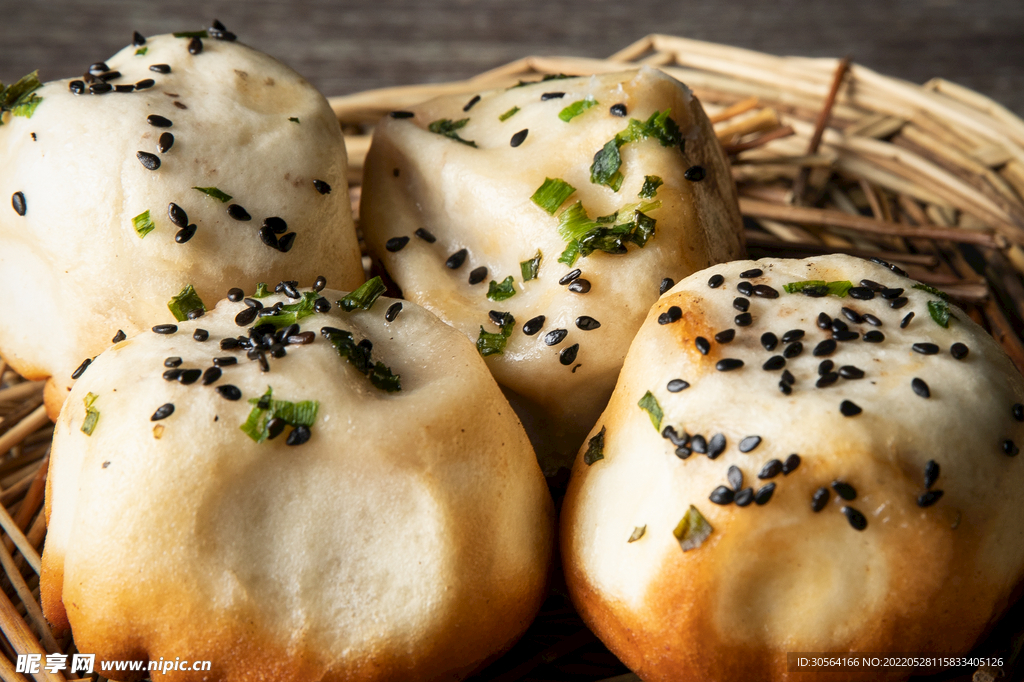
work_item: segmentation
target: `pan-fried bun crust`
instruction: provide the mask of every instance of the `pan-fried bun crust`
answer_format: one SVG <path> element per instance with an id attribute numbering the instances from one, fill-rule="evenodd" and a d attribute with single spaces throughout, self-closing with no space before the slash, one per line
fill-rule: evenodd
<path id="1" fill-rule="evenodd" d="M 489 355 L 486 362 L 525 421 L 546 472 L 571 464 L 573 454 L 606 403 L 630 343 L 666 278 L 675 281 L 716 262 L 742 257 L 741 221 L 728 165 L 700 103 L 683 84 L 657 70 L 646 68 L 634 71 L 548 80 L 478 95 L 442 97 L 385 118 L 377 127 L 366 162 L 360 222 L 376 264 L 384 267 L 408 298 L 426 307 L 476 342 L 483 331 L 497 332 L 489 311 L 510 312 L 515 320 L 503 352 Z M 597 153 L 621 162 L 604 185 L 591 180 Z M 556 180 L 569 184 L 565 193 L 530 200 L 541 187 Z M 577 239 L 587 246 L 575 260 L 566 251 Z M 527 278 L 536 255 L 541 254 L 534 278 Z M 507 289 L 491 293 L 492 282 Z"/>
<path id="2" fill-rule="evenodd" d="M 918 284 L 886 266 L 841 255 L 808 259 L 743 261 L 709 268 L 686 279 L 658 300 L 631 347 L 612 399 L 575 463 L 561 518 L 561 550 L 570 593 L 585 620 L 611 649 L 646 681 L 898 680 L 911 673 L 908 669 L 858 668 L 805 672 L 789 671 L 787 652 L 828 652 L 965 654 L 1005 610 L 1024 576 L 1024 460 L 1016 453 L 1024 439 L 1024 380 L 992 338 L 935 290 Z M 733 305 L 749 305 L 749 322 Z"/>
<path id="3" fill-rule="evenodd" d="M 97 660 L 210 660 L 213 671 L 168 671 L 167 680 L 460 680 L 511 646 L 533 619 L 545 594 L 553 543 L 553 508 L 526 435 L 473 346 L 463 336 L 417 305 L 404 301 L 397 316 L 385 313 L 398 302 L 381 298 L 368 310 L 340 311 L 341 291 L 323 290 L 332 311 L 301 316 L 282 357 L 277 349 L 265 351 L 267 372 L 242 349 L 221 350 L 248 329 L 234 320 L 247 305 L 225 301 L 198 320 L 179 323 L 174 334 L 141 333 L 102 352 L 76 383 L 57 422 L 47 485 L 48 532 L 41 583 L 44 613 L 57 631 L 71 627 L 79 650 L 97 654 Z M 373 381 L 355 361 L 368 339 Z M 276 438 L 261 403 L 288 423 Z M 273 294 L 260 300 L 265 308 L 295 302 Z M 90 408 L 99 412 L 90 436 L 83 432 Z M 305 423 L 309 423 L 309 441 L 292 444 Z M 209 331 L 208 341 L 193 340 L 197 327 Z M 390 372 L 399 375 L 400 391 L 391 389 Z M 278 318 L 271 314 L 254 322 L 268 325 Z M 319 297 L 304 291 L 303 306 Z M 240 429 L 253 416 L 254 431 Z"/>
<path id="4" fill-rule="evenodd" d="M 200 54 L 189 53 L 189 39 L 166 35 L 150 37 L 142 48 L 129 46 L 106 61 L 113 76 L 106 85 L 134 90 L 89 95 L 91 85 L 81 78 L 49 82 L 32 94 L 40 99 L 29 117 L 8 115 L 0 130 L 0 287 L 17 293 L 5 307 L 6 322 L 0 326 L 0 347 L 12 367 L 26 376 L 54 377 L 48 405 L 59 407 L 78 364 L 107 348 L 118 330 L 133 335 L 167 318 L 167 303 L 189 284 L 211 305 L 235 285 L 251 291 L 258 282 L 294 277 L 305 283 L 322 274 L 340 288 L 354 288 L 364 280 L 346 185 L 347 163 L 343 137 L 327 101 L 305 79 L 276 60 L 239 43 L 206 38 Z M 267 236 L 290 249 L 268 247 L 259 232 L 268 217 L 281 232 Z"/>

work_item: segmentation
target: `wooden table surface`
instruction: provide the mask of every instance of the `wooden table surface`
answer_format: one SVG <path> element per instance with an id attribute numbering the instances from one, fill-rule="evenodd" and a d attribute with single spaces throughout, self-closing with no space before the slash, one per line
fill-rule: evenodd
<path id="1" fill-rule="evenodd" d="M 656 0 L 574 0 L 567 2 L 532 0 L 351 0 L 344 2 L 317 0 L 227 2 L 222 0 L 159 2 L 136 0 L 0 0 L 0 81 L 10 82 L 36 68 L 44 80 L 80 75 L 89 63 L 107 58 L 129 42 L 134 29 L 147 35 L 205 27 L 216 16 L 245 42 L 293 66 L 329 97 L 384 86 L 467 78 L 482 71 L 530 54 L 605 57 L 649 33 L 665 33 L 746 47 L 771 53 L 813 56 L 851 56 L 857 63 L 919 83 L 938 75 L 989 95 L 1024 117 L 1024 0 L 775 0 L 722 0 L 715 2 Z"/>

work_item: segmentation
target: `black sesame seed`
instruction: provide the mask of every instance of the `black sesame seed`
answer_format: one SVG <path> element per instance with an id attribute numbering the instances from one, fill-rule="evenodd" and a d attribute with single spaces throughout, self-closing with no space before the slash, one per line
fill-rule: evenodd
<path id="1" fill-rule="evenodd" d="M 197 36 L 191 39 L 189 43 L 187 48 L 189 53 L 193 55 L 199 55 L 203 50 L 203 44 L 201 39 Z"/>
<path id="2" fill-rule="evenodd" d="M 202 375 L 202 371 L 199 369 L 192 369 L 182 370 L 177 378 L 180 383 L 184 385 L 189 385 L 199 380 Z"/>
<path id="3" fill-rule="evenodd" d="M 388 239 L 385 245 L 386 250 L 393 253 L 400 251 L 408 244 L 410 237 L 404 236 Z"/>
<path id="4" fill-rule="evenodd" d="M 875 293 L 872 289 L 865 287 L 852 287 L 848 292 L 848 294 L 851 298 L 859 300 L 869 300 L 874 299 Z"/>
<path id="5" fill-rule="evenodd" d="M 828 295 L 828 290 L 826 286 L 807 286 L 800 290 L 801 294 L 809 297 L 822 298 Z"/>
<path id="6" fill-rule="evenodd" d="M 767 360 L 762 366 L 762 369 L 769 371 L 775 371 L 784 368 L 786 364 L 786 359 L 780 355 L 774 355 Z"/>
<path id="7" fill-rule="evenodd" d="M 858 332 L 850 330 L 844 330 L 842 331 L 834 332 L 833 339 L 843 342 L 857 340 L 860 336 Z M 882 332 L 874 332 L 880 335 Z"/>
<path id="8" fill-rule="evenodd" d="M 475 95 L 464 105 L 463 110 L 465 112 L 469 111 L 475 104 L 479 102 L 481 98 L 479 94 Z"/>
<path id="9" fill-rule="evenodd" d="M 668 310 L 660 314 L 657 320 L 660 325 L 664 325 L 673 323 L 681 319 L 682 315 L 681 307 L 676 306 L 670 306 Z"/>
<path id="10" fill-rule="evenodd" d="M 414 233 L 417 237 L 429 243 L 433 243 L 436 242 L 436 238 L 434 235 L 424 228 L 418 228 Z"/>
<path id="11" fill-rule="evenodd" d="M 734 340 L 736 331 L 733 329 L 728 329 L 717 333 L 714 338 L 716 342 L 724 344 L 729 343 Z"/>
<path id="12" fill-rule="evenodd" d="M 264 307 L 261 301 L 258 300 L 258 299 L 246 297 L 248 298 L 243 299 L 243 303 L 248 307 L 252 308 L 256 308 L 258 310 L 262 310 Z M 276 314 L 275 312 L 271 314 Z"/>
<path id="13" fill-rule="evenodd" d="M 560 352 L 559 359 L 562 365 L 571 365 L 576 359 L 580 345 L 577 343 L 569 347 L 564 349 Z"/>
<path id="14" fill-rule="evenodd" d="M 885 288 L 881 290 L 880 294 L 884 299 L 891 300 L 898 298 L 904 293 L 904 288 Z"/>
<path id="15" fill-rule="evenodd" d="M 257 352 L 257 357 L 260 367 L 261 371 L 268 372 L 270 368 L 269 366 L 269 362 L 265 353 L 261 350 Z"/>
<path id="16" fill-rule="evenodd" d="M 166 418 L 173 414 L 175 408 L 172 403 L 166 403 L 158 407 L 151 417 L 151 421 L 158 421 Z"/>
<path id="17" fill-rule="evenodd" d="M 689 435 L 684 432 L 683 434 L 679 434 L 673 426 L 669 425 L 662 430 L 662 437 L 671 441 L 674 446 L 681 446 L 686 444 L 689 440 Z"/>
<path id="18" fill-rule="evenodd" d="M 734 501 L 737 506 L 744 507 L 750 505 L 754 499 L 753 488 L 748 487 L 736 493 Z"/>
<path id="19" fill-rule="evenodd" d="M 733 308 L 742 312 L 747 312 L 749 308 L 750 300 L 744 297 L 736 297 L 733 301 Z"/>
<path id="20" fill-rule="evenodd" d="M 112 339 L 111 343 L 115 344 L 120 342 L 126 339 L 126 335 L 123 331 L 119 329 Z"/>
<path id="21" fill-rule="evenodd" d="M 291 232 L 280 237 L 278 250 L 286 254 L 293 246 L 296 238 L 296 232 Z"/>
<path id="22" fill-rule="evenodd" d="M 670 278 L 665 278 L 661 280 L 659 288 L 659 295 L 663 295 L 667 291 L 672 288 L 675 284 L 674 280 Z"/>
<path id="23" fill-rule="evenodd" d="M 738 315 L 734 318 L 734 322 L 737 326 L 742 327 L 750 326 L 753 320 L 751 313 L 745 312 Z"/>
<path id="24" fill-rule="evenodd" d="M 267 437 L 269 441 L 274 439 L 283 433 L 284 429 L 287 424 L 284 419 L 277 417 L 273 417 L 267 424 Z"/>
<path id="25" fill-rule="evenodd" d="M 731 371 L 744 367 L 744 363 L 741 359 L 726 358 L 716 362 L 716 369 L 722 372 Z"/>
<path id="26" fill-rule="evenodd" d="M 121 72 L 114 70 L 116 71 L 108 71 L 104 73 L 97 74 L 93 74 L 97 78 L 103 82 L 106 82 L 117 79 L 121 77 Z"/>
<path id="27" fill-rule="evenodd" d="M 545 315 L 539 315 L 527 321 L 523 326 L 523 333 L 529 336 L 535 335 L 543 327 L 545 320 Z"/>
<path id="28" fill-rule="evenodd" d="M 919 378 L 914 377 L 911 382 L 911 386 L 914 393 L 921 397 L 926 398 L 930 398 L 930 389 L 926 382 Z"/>
<path id="29" fill-rule="evenodd" d="M 575 293 L 584 294 L 588 293 L 591 289 L 591 284 L 589 280 L 581 278 L 578 278 L 569 284 L 568 290 Z"/>
<path id="30" fill-rule="evenodd" d="M 894 309 L 899 309 L 907 305 L 908 301 L 907 297 L 899 297 L 890 301 L 890 307 Z"/>
<path id="31" fill-rule="evenodd" d="M 818 316 L 817 321 L 817 326 L 821 329 L 831 329 L 832 325 L 832 318 L 824 312 L 820 312 Z"/>
<path id="32" fill-rule="evenodd" d="M 939 353 L 939 347 L 933 343 L 916 343 L 912 345 L 912 350 L 923 355 L 933 355 Z"/>
<path id="33" fill-rule="evenodd" d="M 743 453 L 751 452 L 759 446 L 762 441 L 761 436 L 750 436 L 743 438 L 739 444 L 739 450 Z"/>
<path id="34" fill-rule="evenodd" d="M 744 281 L 737 284 L 736 288 L 738 292 L 748 297 L 753 295 L 754 287 L 752 283 Z"/>
<path id="35" fill-rule="evenodd" d="M 774 350 L 778 344 L 778 337 L 774 333 L 766 332 L 760 336 L 760 344 L 768 351 Z"/>
<path id="36" fill-rule="evenodd" d="M 779 297 L 778 291 L 772 287 L 766 284 L 758 284 L 753 287 L 753 294 L 758 297 L 770 299 L 775 299 Z"/>
<path id="37" fill-rule="evenodd" d="M 723 453 L 726 448 L 726 439 L 724 434 L 718 433 L 713 436 L 707 443 L 707 455 L 709 459 L 714 460 Z"/>
<path id="38" fill-rule="evenodd" d="M 150 114 L 147 118 L 149 124 L 155 127 L 167 128 L 173 125 L 172 121 L 162 116 L 155 114 Z"/>
<path id="39" fill-rule="evenodd" d="M 698 434 L 693 436 L 690 440 L 690 446 L 694 452 L 702 454 L 707 454 L 708 448 L 708 443 L 704 436 Z"/>
<path id="40" fill-rule="evenodd" d="M 463 248 L 449 256 L 445 263 L 446 267 L 450 269 L 459 269 L 464 263 L 468 254 L 467 249 Z"/>
<path id="41" fill-rule="evenodd" d="M 794 341 L 786 346 L 783 352 L 783 356 L 788 359 L 791 359 L 799 356 L 803 351 L 803 344 L 799 341 Z"/>
<path id="42" fill-rule="evenodd" d="M 689 388 L 690 384 L 684 380 L 680 379 L 674 379 L 669 381 L 667 385 L 667 389 L 669 392 L 676 393 Z"/>
<path id="43" fill-rule="evenodd" d="M 293 299 L 297 299 L 301 298 L 301 294 L 296 287 L 296 285 L 290 282 L 282 282 L 282 290 L 288 298 Z"/>
<path id="44" fill-rule="evenodd" d="M 852 365 L 841 366 L 838 372 L 840 377 L 849 380 L 855 380 L 863 378 L 865 375 L 864 371 Z"/>
<path id="45" fill-rule="evenodd" d="M 684 178 L 689 181 L 694 182 L 699 182 L 705 179 L 706 175 L 706 171 L 704 167 L 696 165 L 687 169 L 684 173 Z"/>
<path id="46" fill-rule="evenodd" d="M 254 322 L 259 312 L 259 309 L 252 307 L 247 307 L 236 315 L 235 320 L 236 325 L 241 326 L 247 326 Z"/>
<path id="47" fill-rule="evenodd" d="M 800 466 L 801 460 L 800 455 L 793 453 L 784 461 L 782 472 L 785 476 L 796 470 Z"/>
<path id="48" fill-rule="evenodd" d="M 811 507 L 814 512 L 820 512 L 828 502 L 830 498 L 830 493 L 827 488 L 821 487 L 813 494 L 812 498 Z"/>
<path id="49" fill-rule="evenodd" d="M 286 335 L 285 341 L 287 344 L 296 345 L 307 345 L 313 343 L 315 340 L 315 333 L 311 331 L 304 332 Z"/>
<path id="50" fill-rule="evenodd" d="M 581 274 L 581 270 L 577 268 L 569 272 L 559 279 L 558 282 L 561 285 L 566 285 L 579 278 Z"/>
<path id="51" fill-rule="evenodd" d="M 858 324 L 862 323 L 864 320 L 862 316 L 858 313 L 852 309 L 847 307 L 843 307 L 841 311 L 846 318 L 851 322 Z"/>
<path id="52" fill-rule="evenodd" d="M 776 486 L 776 483 L 770 483 L 760 488 L 755 494 L 754 499 L 756 504 L 760 506 L 768 503 L 772 496 Z"/>
<path id="53" fill-rule="evenodd" d="M 925 508 L 933 505 L 940 500 L 944 493 L 942 490 L 929 490 L 917 497 L 917 505 L 922 508 Z"/>
<path id="54" fill-rule="evenodd" d="M 160 134 L 157 147 L 161 153 L 165 153 L 170 150 L 174 143 L 174 135 L 168 132 Z"/>
<path id="55" fill-rule="evenodd" d="M 781 376 L 781 381 L 791 386 L 795 383 L 795 378 L 789 370 L 784 370 Z"/>
<path id="56" fill-rule="evenodd" d="M 279 235 L 284 234 L 287 230 L 287 225 L 286 221 L 279 217 L 271 217 L 265 218 L 263 222 L 263 226 L 270 228 L 274 234 Z"/>
<path id="57" fill-rule="evenodd" d="M 297 446 L 305 443 L 311 438 L 311 432 L 308 426 L 300 425 L 294 428 L 288 436 L 286 440 L 286 445 L 291 446 Z"/>
<path id="58" fill-rule="evenodd" d="M 740 490 L 743 486 L 743 479 L 744 477 L 741 469 L 735 465 L 731 465 L 728 469 L 727 474 L 727 480 L 734 490 Z"/>
<path id="59" fill-rule="evenodd" d="M 724 277 L 720 274 L 715 274 L 710 277 L 708 281 L 708 286 L 711 288 L 717 288 L 721 286 L 724 282 Z"/>
<path id="60" fill-rule="evenodd" d="M 332 189 L 330 185 L 326 182 L 318 179 L 314 179 L 313 181 L 314 189 L 322 195 L 326 195 L 331 193 Z"/>
<path id="61" fill-rule="evenodd" d="M 812 354 L 817 357 L 825 356 L 829 355 L 835 351 L 837 347 L 837 342 L 832 339 L 827 339 L 818 343 L 813 350 Z"/>
<path id="62" fill-rule="evenodd" d="M 861 287 L 865 287 L 875 291 L 880 291 L 886 288 L 885 286 L 878 283 L 872 280 L 862 279 L 859 283 Z"/>
<path id="63" fill-rule="evenodd" d="M 877 330 L 872 330 L 864 333 L 863 338 L 864 341 L 870 343 L 879 343 L 883 342 L 885 338 L 883 333 Z"/>
<path id="64" fill-rule="evenodd" d="M 188 217 L 186 212 L 178 205 L 172 202 L 168 206 L 168 216 L 172 223 L 177 226 L 183 228 L 188 225 Z"/>
<path id="65" fill-rule="evenodd" d="M 930 460 L 925 464 L 924 477 L 924 484 L 926 489 L 930 489 L 937 480 L 940 474 L 940 466 L 934 460 Z"/>
<path id="66" fill-rule="evenodd" d="M 832 332 L 844 332 L 849 331 L 849 327 L 845 322 L 838 318 L 834 318 L 832 322 Z"/>
<path id="67" fill-rule="evenodd" d="M 1011 457 L 1015 456 L 1019 453 L 1019 449 L 1016 445 L 1013 440 L 1007 439 L 1002 442 L 1001 447 L 1003 453 Z"/>
<path id="68" fill-rule="evenodd" d="M 515 148 L 521 145 L 526 138 L 528 134 L 528 129 L 524 129 L 519 131 L 512 136 L 510 140 L 510 146 Z"/>
<path id="69" fill-rule="evenodd" d="M 138 31 L 133 31 L 133 38 L 132 45 L 137 47 L 144 45 L 146 41 L 145 37 L 141 35 Z"/>
<path id="70" fill-rule="evenodd" d="M 321 275 L 316 278 L 314 283 L 312 287 L 313 291 L 318 292 L 322 291 L 326 287 L 327 281 L 325 277 Z"/>
<path id="71" fill-rule="evenodd" d="M 152 327 L 152 331 L 157 334 L 166 335 L 175 333 L 178 329 L 177 325 L 171 324 L 163 324 Z"/>
<path id="72" fill-rule="evenodd" d="M 858 531 L 862 531 L 866 528 L 868 524 L 867 520 L 861 512 L 851 507 L 843 506 L 841 509 L 842 513 L 846 516 L 851 527 Z"/>
<path id="73" fill-rule="evenodd" d="M 836 372 L 829 372 L 819 377 L 815 384 L 817 388 L 825 388 L 837 382 L 839 378 L 839 374 Z"/>
<path id="74" fill-rule="evenodd" d="M 783 472 L 783 463 L 777 459 L 772 459 L 767 462 L 758 473 L 757 477 L 760 479 L 771 479 Z"/>
<path id="75" fill-rule="evenodd" d="M 69 89 L 73 94 L 78 95 L 83 94 L 85 90 L 85 83 L 81 80 L 74 80 L 69 83 Z"/>
<path id="76" fill-rule="evenodd" d="M 580 316 L 576 318 L 575 323 L 578 328 L 585 331 L 595 330 L 601 326 L 600 322 L 594 318 L 589 316 Z"/>
<path id="77" fill-rule="evenodd" d="M 469 275 L 468 281 L 470 285 L 475 285 L 483 282 L 486 278 L 489 270 L 483 265 L 472 270 Z"/>
<path id="78" fill-rule="evenodd" d="M 781 340 L 784 343 L 789 343 L 800 340 L 805 336 L 805 331 L 798 329 L 788 330 L 782 337 Z"/>
<path id="79" fill-rule="evenodd" d="M 96 95 L 100 95 L 108 93 L 113 91 L 113 86 L 107 83 L 103 82 L 98 82 L 90 85 L 89 89 L 90 93 Z"/>
<path id="80" fill-rule="evenodd" d="M 565 93 L 563 92 L 550 92 L 542 94 L 540 100 L 545 101 L 553 99 L 560 99 L 564 97 Z"/>
<path id="81" fill-rule="evenodd" d="M 843 400 L 840 406 L 840 412 L 845 416 L 850 417 L 858 415 L 864 410 L 850 400 Z"/>
<path id="82" fill-rule="evenodd" d="M 564 340 L 568 333 L 567 329 L 556 329 L 544 335 L 543 339 L 544 345 L 553 346 L 559 344 Z"/>
<path id="83" fill-rule="evenodd" d="M 161 161 L 159 157 L 150 153 L 142 151 L 137 151 L 137 157 L 142 165 L 148 170 L 153 171 L 158 170 L 161 165 Z"/>
<path id="84" fill-rule="evenodd" d="M 176 356 L 166 357 L 163 363 L 165 367 L 171 368 L 175 368 L 180 366 L 183 361 L 181 357 Z"/>
<path id="85" fill-rule="evenodd" d="M 710 343 L 706 338 L 699 336 L 695 338 L 695 346 L 699 352 L 703 355 L 707 355 L 711 348 Z"/>
<path id="86" fill-rule="evenodd" d="M 832 371 L 834 364 L 832 360 L 825 359 L 821 362 L 818 367 L 818 373 L 820 377 Z"/>
<path id="87" fill-rule="evenodd" d="M 171 67 L 166 64 L 154 64 L 149 67 L 151 71 L 163 74 L 167 74 L 171 72 Z"/>
<path id="88" fill-rule="evenodd" d="M 709 498 L 713 503 L 720 505 L 727 505 L 733 502 L 735 497 L 734 491 L 726 486 L 720 486 L 713 490 Z"/>
<path id="89" fill-rule="evenodd" d="M 244 297 L 244 293 L 242 289 L 236 287 L 228 290 L 227 295 L 228 300 L 234 302 L 241 301 Z"/>
<path id="90" fill-rule="evenodd" d="M 1024 404 L 1019 403 L 1015 403 L 1011 409 L 1011 413 L 1014 419 L 1019 422 L 1024 422 Z"/>
<path id="91" fill-rule="evenodd" d="M 250 214 L 241 206 L 237 204 L 230 204 L 227 208 L 227 212 L 230 217 L 238 221 L 249 221 L 252 219 Z"/>
<path id="92" fill-rule="evenodd" d="M 950 353 L 953 358 L 959 360 L 966 358 L 969 352 L 969 348 L 963 343 L 957 342 L 952 345 L 950 349 Z"/>
<path id="93" fill-rule="evenodd" d="M 763 275 L 763 270 L 759 268 L 754 268 L 741 272 L 739 276 L 740 278 L 749 279 L 760 277 Z"/>
<path id="94" fill-rule="evenodd" d="M 19 216 L 26 216 L 27 206 L 24 194 L 19 190 L 12 195 L 12 207 Z"/>
<path id="95" fill-rule="evenodd" d="M 688 458 L 692 453 L 689 447 L 684 446 L 680 446 L 675 449 L 675 453 L 679 458 L 684 460 Z"/>
<path id="96" fill-rule="evenodd" d="M 879 327 L 883 325 L 882 321 L 870 313 L 862 315 L 863 320 L 869 324 L 873 326 Z"/>
<path id="97" fill-rule="evenodd" d="M 142 90 L 152 88 L 155 84 L 155 80 L 148 78 L 139 81 L 135 83 L 134 88 L 137 90 Z"/>
<path id="98" fill-rule="evenodd" d="M 504 326 L 509 321 L 510 313 L 500 311 L 492 310 L 487 314 L 491 322 L 499 326 Z"/>
<path id="99" fill-rule="evenodd" d="M 234 338 L 225 338 L 220 341 L 219 346 L 221 350 L 230 350 L 237 349 L 240 344 L 238 339 Z"/>
<path id="100" fill-rule="evenodd" d="M 270 349 L 271 351 L 271 356 L 275 358 L 279 358 L 284 357 L 287 353 L 284 343 L 276 343 L 271 345 Z"/>
<path id="101" fill-rule="evenodd" d="M 410 111 L 398 110 L 396 111 L 391 111 L 389 114 L 390 117 L 396 119 L 405 119 L 414 117 L 415 114 Z"/>
<path id="102" fill-rule="evenodd" d="M 83 375 L 85 371 L 92 362 L 92 358 L 86 358 L 73 372 L 70 377 L 74 380 L 76 380 Z"/>
<path id="103" fill-rule="evenodd" d="M 202 385 L 209 385 L 219 380 L 222 374 L 222 370 L 218 367 L 214 366 L 207 369 L 202 376 Z"/>
<path id="104" fill-rule="evenodd" d="M 618 103 L 611 106 L 609 111 L 613 116 L 620 117 L 625 117 L 627 114 L 627 106 L 623 103 Z"/>
<path id="105" fill-rule="evenodd" d="M 391 306 L 389 306 L 385 314 L 385 318 L 387 322 L 392 322 L 397 318 L 403 307 L 403 305 L 401 301 L 393 303 Z"/>

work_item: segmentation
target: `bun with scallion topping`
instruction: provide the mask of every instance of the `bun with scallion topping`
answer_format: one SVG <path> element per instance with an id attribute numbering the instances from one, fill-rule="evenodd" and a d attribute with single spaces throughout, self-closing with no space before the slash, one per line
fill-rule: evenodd
<path id="1" fill-rule="evenodd" d="M 34 379 L 52 378 L 47 387 L 47 409 L 55 416 L 70 387 L 75 369 L 104 349 L 118 333 L 135 334 L 167 318 L 169 302 L 179 319 L 222 297 L 232 282 L 251 290 L 258 281 L 294 276 L 309 281 L 322 272 L 338 287 L 354 288 L 364 281 L 346 182 L 347 162 L 342 134 L 327 101 L 305 79 L 276 60 L 239 43 L 226 29 L 142 38 L 104 62 L 91 65 L 82 77 L 40 84 L 33 75 L 21 81 L 0 126 L 0 287 L 17 294 L 5 305 L 6 322 L 0 326 L 0 353 L 21 375 Z"/>
<path id="2" fill-rule="evenodd" d="M 121 341 L 97 357 L 74 386 L 56 424 L 46 496 L 48 527 L 41 582 L 43 612 L 58 631 L 72 626 L 76 646 L 102 660 L 211 660 L 211 671 L 170 674 L 175 680 L 339 680 L 461 679 L 509 648 L 530 624 L 545 594 L 553 540 L 553 506 L 526 434 L 475 349 L 463 336 L 414 303 L 378 298 L 384 287 L 377 277 L 350 294 L 287 282 L 261 296 L 222 301 L 201 319 L 168 324 Z"/>
<path id="3" fill-rule="evenodd" d="M 446 96 L 388 116 L 377 126 L 366 162 L 360 221 L 377 267 L 383 267 L 407 297 L 431 310 L 473 340 L 524 420 L 547 473 L 571 464 L 573 453 L 607 401 L 631 339 L 662 290 L 698 269 L 742 255 L 741 225 L 734 188 L 724 156 L 700 104 L 685 86 L 658 70 L 644 69 L 578 78 L 558 77 L 470 96 Z"/>
<path id="4" fill-rule="evenodd" d="M 569 592 L 584 619 L 618 657 L 647 681 L 748 680 L 905 680 L 907 668 L 850 668 L 792 672 L 786 652 L 927 652 L 931 655 L 964 655 L 1005 609 L 1024 576 L 1024 459 L 1017 454 L 1024 439 L 1024 380 L 994 340 L 940 291 L 910 279 L 896 266 L 836 255 L 798 260 L 765 259 L 714 266 L 679 282 L 654 305 L 630 349 L 610 403 L 577 456 L 563 507 L 561 545 Z"/>

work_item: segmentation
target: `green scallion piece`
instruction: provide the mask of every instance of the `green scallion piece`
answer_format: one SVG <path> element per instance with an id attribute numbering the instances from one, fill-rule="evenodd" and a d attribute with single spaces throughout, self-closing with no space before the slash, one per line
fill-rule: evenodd
<path id="1" fill-rule="evenodd" d="M 658 176 L 647 175 L 643 185 L 638 195 L 640 198 L 649 199 L 654 197 L 657 193 L 658 188 L 663 184 L 663 180 Z"/>
<path id="2" fill-rule="evenodd" d="M 396 375 L 382 362 L 373 362 L 371 355 L 372 351 L 364 346 L 357 344 L 349 331 L 325 328 L 322 332 L 335 349 L 337 353 L 357 370 L 368 378 L 374 387 L 387 392 L 396 392 L 401 390 L 400 375 Z"/>
<path id="3" fill-rule="evenodd" d="M 928 301 L 927 305 L 930 316 L 938 325 L 944 328 L 948 328 L 950 319 L 957 319 L 950 312 L 949 304 L 942 299 L 937 301 Z"/>
<path id="4" fill-rule="evenodd" d="M 604 439 L 606 431 L 606 427 L 602 426 L 601 431 L 588 441 L 588 447 L 584 455 L 584 463 L 589 466 L 604 458 Z"/>
<path id="5" fill-rule="evenodd" d="M 362 285 L 339 301 L 338 304 L 345 312 L 350 312 L 357 309 L 369 310 L 380 296 L 386 291 L 386 286 L 384 285 L 380 276 L 376 276 Z"/>
<path id="6" fill-rule="evenodd" d="M 144 46 L 136 49 L 134 54 L 137 56 L 143 56 L 147 54 L 148 52 L 148 46 Z"/>
<path id="7" fill-rule="evenodd" d="M 673 533 L 684 552 L 698 548 L 710 536 L 713 531 L 712 527 L 695 506 L 691 505 L 675 529 Z"/>
<path id="8" fill-rule="evenodd" d="M 477 146 L 474 141 L 466 140 L 459 136 L 456 131 L 462 128 L 469 122 L 470 118 L 466 118 L 455 121 L 449 119 L 440 119 L 429 124 L 428 129 L 432 132 L 444 136 L 468 146 L 476 148 Z"/>
<path id="9" fill-rule="evenodd" d="M 205 312 L 207 310 L 203 302 L 194 289 L 193 284 L 188 284 L 176 295 L 168 302 L 167 306 L 177 321 L 184 321 L 188 319 L 188 313 L 193 310 L 200 309 Z"/>
<path id="10" fill-rule="evenodd" d="M 156 228 L 156 226 L 150 217 L 150 211 L 146 210 L 132 219 L 134 229 L 140 238 L 143 238 Z"/>
<path id="11" fill-rule="evenodd" d="M 489 283 L 487 298 L 494 301 L 503 301 L 515 295 L 516 291 L 513 285 L 514 280 L 513 276 L 508 276 L 500 283 L 493 280 Z"/>
<path id="12" fill-rule="evenodd" d="M 535 192 L 530 199 L 537 205 L 550 214 L 554 215 L 556 211 L 576 190 L 573 186 L 558 178 L 546 178 L 544 182 Z"/>
<path id="13" fill-rule="evenodd" d="M 640 408 L 648 412 L 651 421 L 656 431 L 660 433 L 661 429 L 660 427 L 663 416 L 663 412 L 659 403 L 653 394 L 648 390 L 637 404 Z"/>
<path id="14" fill-rule="evenodd" d="M 499 333 L 486 332 L 482 325 L 476 344 L 479 353 L 484 357 L 495 354 L 502 354 L 514 328 L 515 320 L 511 314 L 507 313 L 504 317 Z"/>
<path id="15" fill-rule="evenodd" d="M 80 430 L 87 435 L 91 436 L 100 417 L 100 412 L 93 406 L 98 396 L 89 392 L 83 401 L 86 409 L 86 415 Z"/>
<path id="16" fill-rule="evenodd" d="M 269 424 L 272 419 L 279 418 L 292 427 L 302 426 L 311 427 L 314 423 L 318 414 L 319 402 L 310 400 L 295 402 L 272 399 L 273 389 L 268 386 L 267 391 L 259 398 L 250 399 L 249 403 L 254 406 L 245 422 L 239 428 L 256 442 L 260 444 L 269 438 Z"/>
<path id="17" fill-rule="evenodd" d="M 520 108 L 517 106 L 515 106 L 510 109 L 499 116 L 499 120 L 503 122 L 511 117 L 520 111 Z"/>
<path id="18" fill-rule="evenodd" d="M 542 254 L 539 249 L 534 257 L 526 261 L 520 262 L 522 281 L 526 282 L 534 279 L 538 277 L 540 263 L 542 259 Z"/>
<path id="19" fill-rule="evenodd" d="M 193 187 L 193 189 L 197 190 L 223 203 L 225 203 L 233 198 L 231 195 L 229 195 L 215 187 Z"/>
<path id="20" fill-rule="evenodd" d="M 208 38 L 208 33 L 205 29 L 200 31 L 184 32 L 179 32 L 173 33 L 173 36 L 177 38 Z"/>
<path id="21" fill-rule="evenodd" d="M 567 122 L 580 115 L 592 107 L 596 106 L 598 103 L 593 96 L 588 95 L 585 99 L 579 100 L 572 103 L 561 110 L 558 116 L 562 121 Z"/>

